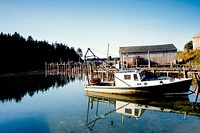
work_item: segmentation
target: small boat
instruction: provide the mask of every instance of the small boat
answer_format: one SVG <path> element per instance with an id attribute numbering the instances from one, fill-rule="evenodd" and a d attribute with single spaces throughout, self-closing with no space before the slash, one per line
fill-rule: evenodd
<path id="1" fill-rule="evenodd" d="M 92 80 L 92 83 L 89 83 L 85 85 L 85 91 L 109 93 L 114 94 L 124 94 L 126 95 L 150 93 L 159 94 L 166 94 L 164 95 L 170 94 L 168 95 L 175 94 L 187 94 L 189 93 L 192 80 L 192 78 L 179 78 L 163 77 L 147 76 L 145 70 L 141 69 L 137 69 L 133 70 L 120 70 L 114 73 L 114 78 L 113 82 L 100 82 L 100 81 L 99 77 L 94 80 Z M 97 81 L 96 83 L 93 81 Z"/>

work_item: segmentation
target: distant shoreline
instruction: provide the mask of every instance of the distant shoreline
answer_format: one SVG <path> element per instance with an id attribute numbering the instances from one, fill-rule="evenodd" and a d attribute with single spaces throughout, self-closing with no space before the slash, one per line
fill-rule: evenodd
<path id="1" fill-rule="evenodd" d="M 45 74 L 45 70 L 38 70 L 36 71 L 21 72 L 13 73 L 0 74 L 0 78 L 5 77 L 19 76 L 30 75 L 44 74 Z"/>

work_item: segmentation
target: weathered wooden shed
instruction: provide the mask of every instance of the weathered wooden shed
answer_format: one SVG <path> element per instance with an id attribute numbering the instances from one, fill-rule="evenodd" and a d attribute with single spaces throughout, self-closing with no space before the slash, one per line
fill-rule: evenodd
<path id="1" fill-rule="evenodd" d="M 200 50 L 200 32 L 198 33 L 194 36 L 193 37 L 192 39 L 193 43 L 193 50 Z"/>
<path id="2" fill-rule="evenodd" d="M 173 45 L 175 44 L 165 44 L 161 45 L 152 45 L 134 46 L 124 47 L 120 47 L 119 50 L 120 61 L 124 64 L 128 66 L 128 65 L 132 66 L 133 65 L 148 65 L 150 60 L 151 65 L 152 64 L 160 64 L 164 65 L 165 64 L 169 64 L 174 63 L 177 58 L 177 48 Z"/>

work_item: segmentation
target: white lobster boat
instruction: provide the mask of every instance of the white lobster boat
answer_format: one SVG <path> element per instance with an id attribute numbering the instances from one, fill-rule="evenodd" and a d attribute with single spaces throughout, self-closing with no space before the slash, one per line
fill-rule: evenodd
<path id="1" fill-rule="evenodd" d="M 96 80 L 99 82 L 95 83 L 89 83 L 85 85 L 85 91 L 99 92 L 117 94 L 127 94 L 127 95 L 143 93 L 150 93 L 169 94 L 184 94 L 189 92 L 192 80 L 192 78 L 180 78 L 160 77 L 146 77 L 145 72 L 143 69 L 139 69 L 134 70 L 125 70 L 119 71 L 114 73 L 114 81 L 112 82 L 100 82 L 100 80 Z"/>

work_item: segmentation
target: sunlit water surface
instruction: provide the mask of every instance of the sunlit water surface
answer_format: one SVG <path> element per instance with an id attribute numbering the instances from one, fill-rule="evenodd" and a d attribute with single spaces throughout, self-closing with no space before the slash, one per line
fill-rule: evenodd
<path id="1" fill-rule="evenodd" d="M 116 104 L 110 103 L 104 99 L 100 102 L 90 101 L 88 102 L 89 98 L 84 91 L 84 85 L 86 81 L 84 77 L 59 77 L 48 78 L 42 75 L 40 78 L 30 78 L 30 75 L 27 79 L 26 85 L 15 85 L 25 83 L 18 80 L 16 84 L 12 81 L 5 79 L 11 83 L 1 82 L 2 88 L 1 86 L 0 117 L 0 133 L 74 133 L 99 132 L 104 133 L 111 132 L 115 133 L 119 132 L 130 133 L 196 133 L 200 132 L 200 127 L 199 129 L 200 122 L 199 117 L 195 115 L 189 115 L 182 113 L 172 113 L 163 111 L 145 110 L 139 118 L 124 116 L 120 114 L 116 113 Z M 189 96 L 189 102 L 194 102 L 197 97 L 193 94 Z M 12 92 L 16 92 L 16 89 L 20 90 L 17 95 Z M 32 91 L 26 92 L 26 90 L 30 90 Z"/>

